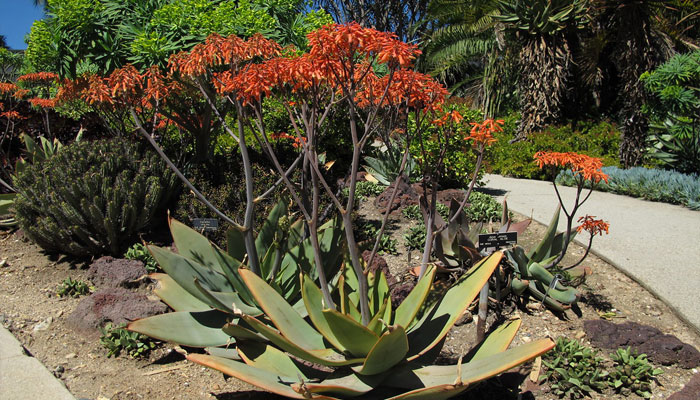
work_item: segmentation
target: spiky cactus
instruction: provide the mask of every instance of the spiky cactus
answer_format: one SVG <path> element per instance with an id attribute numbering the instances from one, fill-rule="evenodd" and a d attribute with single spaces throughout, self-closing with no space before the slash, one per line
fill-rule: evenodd
<path id="1" fill-rule="evenodd" d="M 143 150 L 136 144 L 123 139 L 73 143 L 44 163 L 29 166 L 14 180 L 18 193 L 15 207 L 17 221 L 26 234 L 47 252 L 68 254 L 79 257 L 85 257 L 107 254 L 118 256 L 134 241 L 136 234 L 160 220 L 165 221 L 163 212 L 175 193 L 177 185 L 176 178 L 156 155 Z"/>

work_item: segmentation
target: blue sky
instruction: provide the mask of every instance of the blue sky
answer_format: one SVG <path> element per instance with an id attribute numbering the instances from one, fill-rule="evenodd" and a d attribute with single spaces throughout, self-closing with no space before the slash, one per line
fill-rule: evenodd
<path id="1" fill-rule="evenodd" d="M 31 26 L 35 20 L 43 18 L 43 7 L 35 7 L 33 0 L 0 0 L 0 35 L 4 35 L 8 46 L 12 49 L 26 49 L 26 45 L 24 42 L 25 35 L 29 33 Z"/>

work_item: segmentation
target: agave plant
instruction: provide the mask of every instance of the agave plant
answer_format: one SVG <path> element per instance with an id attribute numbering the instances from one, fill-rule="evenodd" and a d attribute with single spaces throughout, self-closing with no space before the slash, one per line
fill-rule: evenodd
<path id="1" fill-rule="evenodd" d="M 200 346 L 216 345 L 222 346 L 235 340 L 236 350 L 210 349 L 209 354 L 189 354 L 188 359 L 277 394 L 291 398 L 311 398 L 330 399 L 354 397 L 404 399 L 445 399 L 464 391 L 474 383 L 488 378 L 543 354 L 554 346 L 552 340 L 544 339 L 506 351 L 520 325 L 520 320 L 511 321 L 493 331 L 476 349 L 463 357 L 457 365 L 432 365 L 449 330 L 470 304 L 501 260 L 503 254 L 497 253 L 483 260 L 462 277 L 433 304 L 427 304 L 436 269 L 431 266 L 406 299 L 395 309 L 391 302 L 386 278 L 380 270 L 369 275 L 372 320 L 366 327 L 360 323 L 360 314 L 357 308 L 358 282 L 351 268 L 345 268 L 335 281 L 339 310 L 325 308 L 321 291 L 309 275 L 302 273 L 300 277 L 305 313 L 299 310 L 283 298 L 275 288 L 247 269 L 241 268 L 238 272 L 255 301 L 264 312 L 264 317 L 252 314 L 248 305 L 234 302 L 235 316 L 222 327 L 214 328 L 206 325 L 209 321 L 197 318 L 182 320 L 188 331 L 204 333 L 211 340 L 200 340 Z M 130 324 L 129 329 L 144 332 L 144 321 L 154 321 L 148 325 L 156 330 L 158 316 Z"/>

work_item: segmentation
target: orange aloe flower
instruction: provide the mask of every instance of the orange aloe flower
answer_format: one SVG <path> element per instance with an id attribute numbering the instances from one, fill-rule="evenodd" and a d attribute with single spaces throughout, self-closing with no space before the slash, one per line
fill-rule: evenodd
<path id="1" fill-rule="evenodd" d="M 593 236 L 597 234 L 602 235 L 603 231 L 604 232 L 609 235 L 609 224 L 601 219 L 595 219 L 595 216 L 586 215 L 579 218 L 577 222 L 582 223 L 577 229 L 578 232 L 587 231 Z"/>
<path id="2" fill-rule="evenodd" d="M 489 146 L 497 141 L 493 136 L 493 133 L 502 131 L 502 125 L 504 124 L 504 120 L 499 120 L 487 119 L 481 123 L 471 123 L 472 127 L 470 134 L 465 140 L 474 140 L 473 144 L 476 148 L 480 145 Z"/>
<path id="3" fill-rule="evenodd" d="M 541 151 L 533 155 L 539 167 L 550 166 L 569 167 L 575 175 L 581 175 L 584 179 L 597 183 L 602 180 L 608 183 L 608 178 L 607 174 L 603 173 L 601 169 L 603 165 L 601 159 L 585 155 L 572 152 L 567 152 L 563 153 L 557 152 L 547 152 Z"/>

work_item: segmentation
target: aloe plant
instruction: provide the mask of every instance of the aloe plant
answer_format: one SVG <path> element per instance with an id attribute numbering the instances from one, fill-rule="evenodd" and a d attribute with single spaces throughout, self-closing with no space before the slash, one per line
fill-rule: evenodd
<path id="1" fill-rule="evenodd" d="M 544 236 L 537 246 L 526 253 L 522 247 L 516 246 L 505 251 L 506 257 L 513 267 L 514 273 L 510 286 L 511 290 L 516 294 L 520 295 L 527 291 L 549 308 L 561 312 L 569 308 L 579 297 L 577 292 L 574 288 L 568 287 L 558 281 L 552 286 L 555 276 L 545 267 L 559 257 L 563 247 L 569 243 L 575 238 L 577 232 L 574 228 L 570 234 L 566 243 L 566 232 L 556 233 L 561 209 L 557 208 Z M 571 275 L 585 274 L 584 270 L 580 268 L 567 272 Z"/>
<path id="2" fill-rule="evenodd" d="M 170 313 L 179 317 L 167 320 L 168 314 L 135 321 L 128 326 L 130 330 L 191 346 L 209 347 L 209 354 L 188 354 L 189 360 L 225 373 L 274 393 L 292 398 L 317 398 L 330 399 L 356 397 L 361 395 L 397 399 L 402 398 L 425 399 L 448 398 L 466 390 L 471 384 L 495 375 L 543 354 L 555 345 L 550 339 L 543 339 L 506 351 L 520 325 L 520 320 L 511 321 L 495 330 L 479 346 L 456 365 L 447 366 L 430 364 L 437 355 L 448 331 L 467 308 L 500 262 L 503 254 L 497 252 L 479 263 L 463 276 L 433 304 L 427 304 L 436 269 L 431 266 L 406 299 L 396 308 L 391 302 L 387 281 L 381 270 L 368 274 L 371 318 L 367 326 L 362 325 L 357 305 L 359 293 L 358 280 L 351 268 L 344 268 L 334 281 L 338 310 L 330 309 L 325 306 L 321 291 L 311 276 L 303 272 L 300 276 L 303 310 L 284 298 L 275 287 L 246 268 L 240 268 L 237 273 L 253 300 L 250 304 L 238 299 L 228 299 L 233 308 L 233 318 L 221 311 Z M 264 317 L 249 306 L 257 303 Z M 225 346 L 236 342 L 236 351 Z M 199 280 L 193 277 L 191 286 L 196 286 Z M 161 283 L 171 283 L 169 279 L 162 279 Z M 163 296 L 163 284 L 158 295 Z M 309 364 L 325 366 L 320 369 Z"/>
<path id="3" fill-rule="evenodd" d="M 231 338 L 220 331 L 226 322 L 235 319 L 234 306 L 241 308 L 251 315 L 258 316 L 263 313 L 239 273 L 239 268 L 245 267 L 248 256 L 239 232 L 230 230 L 227 252 L 221 249 L 199 233 L 174 219 L 170 219 L 170 230 L 178 253 L 153 245 L 146 246 L 165 273 L 155 273 L 150 275 L 158 284 L 154 292 L 175 311 L 135 322 L 130 328 L 155 338 L 195 347 L 222 346 L 230 343 Z M 272 210 L 255 239 L 256 249 L 259 255 L 262 276 L 278 294 L 302 310 L 301 285 L 298 279 L 299 270 L 316 279 L 316 270 L 313 264 L 313 250 L 309 239 L 302 239 L 302 223 L 285 224 L 287 208 L 285 202 L 280 202 Z M 332 275 L 339 269 L 344 252 L 341 239 L 342 227 L 333 219 L 319 228 L 320 248 L 325 261 L 324 269 Z M 282 232 L 287 232 L 282 241 Z"/>

